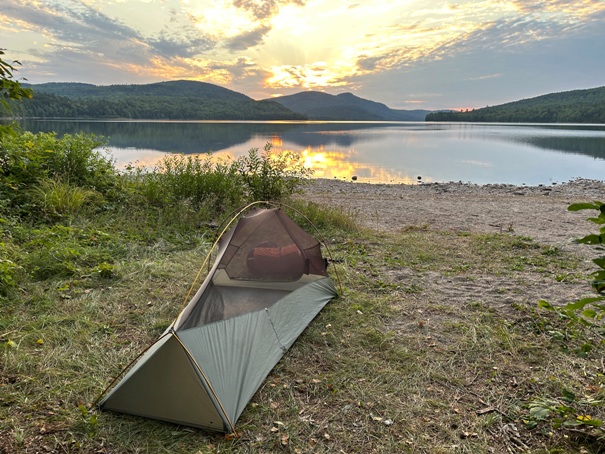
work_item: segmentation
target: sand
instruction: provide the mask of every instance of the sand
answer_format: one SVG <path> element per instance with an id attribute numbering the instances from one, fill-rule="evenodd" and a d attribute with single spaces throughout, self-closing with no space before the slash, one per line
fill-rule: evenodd
<path id="1" fill-rule="evenodd" d="M 528 237 L 542 243 L 576 251 L 583 250 L 573 240 L 587 234 L 589 230 L 596 230 L 596 226 L 584 220 L 595 212 L 587 211 L 571 212 L 566 209 L 571 203 L 598 200 L 605 202 L 605 182 L 592 180 L 578 179 L 563 184 L 530 187 L 498 184 L 488 185 L 476 185 L 464 183 L 437 183 L 410 185 L 371 184 L 333 180 L 318 179 L 311 182 L 306 189 L 308 199 L 318 203 L 340 207 L 355 216 L 361 224 L 372 229 L 394 232 L 407 229 L 412 226 L 441 230 L 491 233 L 504 231 Z"/>
<path id="2" fill-rule="evenodd" d="M 306 189 L 306 198 L 317 203 L 339 207 L 351 214 L 364 226 L 379 231 L 396 233 L 418 228 L 450 232 L 503 233 L 528 237 L 540 244 L 555 247 L 580 259 L 580 267 L 574 272 L 587 278 L 558 281 L 552 278 L 530 270 L 499 276 L 479 271 L 465 273 L 455 276 L 441 275 L 435 272 L 418 272 L 410 268 L 380 270 L 383 280 L 408 285 L 411 281 L 424 290 L 415 297 L 419 306 L 428 300 L 446 301 L 454 307 L 478 301 L 509 314 L 514 304 L 536 305 L 539 300 L 546 299 L 552 304 L 565 304 L 585 296 L 593 296 L 587 275 L 597 267 L 592 262 L 596 252 L 593 248 L 573 241 L 592 232 L 598 232 L 598 227 L 585 219 L 594 215 L 594 211 L 569 212 L 566 208 L 572 203 L 598 200 L 605 202 L 605 182 L 577 179 L 566 183 L 548 186 L 476 185 L 461 183 L 439 183 L 408 185 L 371 184 L 333 180 L 313 180 Z M 397 325 L 403 322 L 404 318 L 392 322 Z"/>

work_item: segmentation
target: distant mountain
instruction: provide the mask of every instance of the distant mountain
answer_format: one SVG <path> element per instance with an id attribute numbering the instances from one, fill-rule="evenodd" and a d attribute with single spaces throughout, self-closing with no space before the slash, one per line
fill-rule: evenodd
<path id="1" fill-rule="evenodd" d="M 383 104 L 358 97 L 350 93 L 344 93 L 337 95 L 331 95 L 326 93 L 314 91 L 308 91 L 291 95 L 271 98 L 271 100 L 279 103 L 293 111 L 307 116 L 310 120 L 355 121 L 423 121 L 430 110 L 398 110 L 392 109 Z"/>
<path id="2" fill-rule="evenodd" d="M 142 85 L 120 85 L 100 86 L 78 83 L 50 83 L 25 86 L 33 89 L 34 95 L 32 99 L 14 103 L 13 112 L 23 117 L 30 118 L 144 119 L 175 120 L 305 120 L 306 116 L 295 113 L 278 103 L 271 101 L 257 101 L 243 94 L 215 85 L 201 82 L 181 80 Z"/>
<path id="3" fill-rule="evenodd" d="M 426 117 L 426 121 L 496 122 L 543 123 L 605 123 L 605 86 L 596 88 L 553 93 L 500 105 L 460 112 L 452 111 L 433 112 Z"/>

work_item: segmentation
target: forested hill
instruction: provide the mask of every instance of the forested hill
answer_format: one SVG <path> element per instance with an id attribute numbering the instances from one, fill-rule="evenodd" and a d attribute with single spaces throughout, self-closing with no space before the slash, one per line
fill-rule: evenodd
<path id="1" fill-rule="evenodd" d="M 142 85 L 120 85 L 100 86 L 78 83 L 51 83 L 25 86 L 33 89 L 34 95 L 31 100 L 22 100 L 14 105 L 13 112 L 18 115 L 31 118 L 92 118 L 105 119 L 114 118 L 137 119 L 206 120 L 305 120 L 305 116 L 291 111 L 282 105 L 272 101 L 257 101 L 245 95 L 216 85 L 193 81 L 173 81 Z"/>
<path id="2" fill-rule="evenodd" d="M 392 109 L 383 104 L 358 97 L 350 93 L 344 93 L 337 95 L 331 95 L 323 92 L 307 91 L 292 95 L 277 97 L 271 99 L 294 111 L 305 115 L 311 120 L 356 121 L 424 121 L 429 110 L 400 110 Z"/>
<path id="3" fill-rule="evenodd" d="M 448 111 L 434 112 L 427 115 L 426 120 L 433 121 L 495 122 L 561 123 L 605 123 L 605 86 L 597 88 L 554 93 L 495 106 L 460 112 Z"/>

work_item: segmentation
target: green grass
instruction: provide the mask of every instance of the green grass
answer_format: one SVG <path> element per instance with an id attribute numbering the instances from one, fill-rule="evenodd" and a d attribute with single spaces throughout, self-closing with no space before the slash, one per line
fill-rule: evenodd
<path id="1" fill-rule="evenodd" d="M 537 399 L 558 399 L 565 388 L 597 398 L 602 394 L 601 345 L 597 345 L 585 356 L 575 351 L 590 333 L 577 333 L 563 343 L 547 333 L 554 328 L 565 329 L 559 320 L 526 304 L 504 310 L 480 298 L 454 306 L 448 300 L 434 297 L 440 286 L 401 281 L 401 268 L 414 272 L 416 279 L 462 277 L 472 282 L 488 273 L 515 279 L 517 273 L 537 275 L 546 282 L 555 278 L 541 269 L 557 272 L 577 267 L 577 258 L 561 253 L 545 253 L 546 248 L 508 235 L 456 235 L 429 231 L 388 235 L 359 230 L 332 232 L 330 245 L 344 292 L 321 312 L 268 378 L 238 421 L 238 438 L 228 439 L 216 434 L 123 415 L 89 412 L 85 410 L 118 372 L 159 335 L 176 314 L 209 244 L 198 239 L 191 248 L 164 244 L 141 249 L 137 241 L 115 263 L 110 279 L 95 275 L 64 277 L 29 283 L 18 305 L 3 306 L 0 420 L 0 446 L 9 452 L 31 452 L 43 445 L 56 452 L 95 452 L 102 448 L 114 452 L 272 452 L 279 450 L 302 452 L 487 452 L 492 445 L 500 451 L 515 446 L 516 438 L 536 452 L 574 452 L 584 445 L 589 451 L 599 446 L 597 438 L 553 428 L 552 418 L 532 426 L 529 405 Z M 513 266 L 518 257 L 510 250 L 520 243 L 527 258 L 546 260 L 537 267 L 516 271 Z M 589 407 L 593 419 L 603 415 L 600 407 Z M 459 260 L 469 264 L 465 269 L 454 267 Z"/>
<path id="2" fill-rule="evenodd" d="M 72 210 L 77 196 L 64 193 L 52 210 L 32 197 L 26 205 L 0 205 L 0 452 L 156 453 L 271 452 L 444 452 L 600 452 L 603 448 L 600 430 L 584 422 L 602 420 L 605 379 L 600 329 L 569 324 L 559 314 L 539 309 L 536 303 L 548 293 L 585 291 L 586 282 L 579 257 L 508 232 L 488 235 L 463 232 L 436 232 L 423 227 L 390 234 L 362 229 L 341 211 L 283 197 L 284 209 L 305 228 L 325 241 L 332 261 L 329 270 L 341 286 L 340 296 L 325 307 L 268 377 L 237 422 L 237 436 L 231 437 L 141 418 L 87 410 L 116 375 L 159 336 L 178 313 L 226 212 L 201 192 L 170 193 L 168 205 L 149 188 L 156 184 L 169 191 L 159 174 L 109 177 L 102 171 L 101 199 Z M 184 165 L 183 181 L 197 178 L 198 164 L 179 161 L 174 168 Z M 38 181 L 37 170 L 17 177 L 40 182 L 48 181 L 46 170 Z M 12 200 L 24 201 L 27 196 L 5 186 Z"/>

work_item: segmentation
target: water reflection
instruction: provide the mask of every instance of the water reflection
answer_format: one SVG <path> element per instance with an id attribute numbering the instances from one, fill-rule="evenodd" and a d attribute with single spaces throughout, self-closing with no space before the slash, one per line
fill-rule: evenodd
<path id="1" fill-rule="evenodd" d="M 354 176 L 360 181 L 373 182 L 403 183 L 408 184 L 415 183 L 416 179 L 404 174 L 403 172 L 391 171 L 380 166 L 357 160 L 359 158 L 354 150 L 344 151 L 330 150 L 323 146 L 314 147 L 308 146 L 303 149 L 284 142 L 280 139 L 269 141 L 272 145 L 271 152 L 277 154 L 288 152 L 298 154 L 304 166 L 312 170 L 314 178 L 321 178 L 349 180 Z M 246 154 L 249 148 L 242 148 L 238 150 L 232 149 L 216 152 L 209 155 L 199 155 L 219 161 L 234 160 Z M 155 155 L 155 161 L 137 162 L 136 165 L 151 168 L 158 163 L 166 154 Z M 119 160 L 117 164 L 120 168 L 132 163 Z"/>
<path id="2" fill-rule="evenodd" d="M 272 139 L 277 138 L 302 146 L 330 146 L 349 147 L 358 142 L 370 139 L 355 132 L 392 126 L 388 123 L 341 123 L 273 122 L 215 122 L 95 121 L 25 120 L 22 124 L 23 129 L 34 132 L 42 132 L 55 131 L 59 136 L 77 131 L 94 134 L 110 139 L 110 146 L 118 148 L 129 148 L 152 149 L 174 153 L 187 153 L 214 152 L 244 144 L 254 138 Z"/>
<path id="3" fill-rule="evenodd" d="M 217 158 L 236 158 L 245 154 L 251 148 L 261 148 L 268 142 L 272 144 L 274 152 L 291 151 L 299 154 L 305 165 L 313 169 L 315 177 L 349 179 L 356 175 L 359 181 L 416 183 L 420 175 L 423 181 L 468 181 L 482 184 L 489 183 L 536 184 L 567 180 L 577 177 L 602 179 L 605 174 L 605 125 L 588 126 L 576 125 L 523 125 L 420 123 L 393 122 L 389 123 L 251 122 L 234 123 L 220 122 L 169 122 L 32 121 L 24 123 L 23 128 L 32 131 L 56 131 L 59 135 L 81 131 L 109 137 L 109 148 L 120 167 L 130 163 L 152 167 L 167 153 L 197 154 L 211 152 Z"/>

